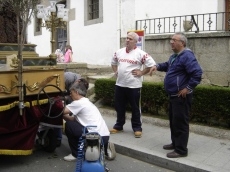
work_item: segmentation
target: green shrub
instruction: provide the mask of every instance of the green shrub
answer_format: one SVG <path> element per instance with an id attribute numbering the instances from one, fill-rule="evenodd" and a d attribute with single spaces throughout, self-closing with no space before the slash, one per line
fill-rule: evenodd
<path id="1" fill-rule="evenodd" d="M 226 128 L 230 128 L 230 88 L 213 86 L 208 86 L 198 85 L 194 91 L 193 101 L 192 106 L 190 117 L 191 117 L 191 122 L 200 123 L 210 126 L 217 126 Z M 168 105 L 168 98 L 163 87 L 163 83 L 143 82 L 143 86 L 141 90 L 141 102 L 142 112 L 148 113 L 148 114 L 156 116 L 167 117 Z M 115 79 L 98 79 L 95 83 L 95 91 L 96 99 L 103 99 L 104 105 L 114 107 L 114 101 Z"/>
<path id="2" fill-rule="evenodd" d="M 96 99 L 103 99 L 103 102 L 106 104 L 104 105 L 113 106 L 114 104 L 114 98 L 115 84 L 115 80 L 113 79 L 99 79 L 95 81 L 95 91 Z"/>
<path id="3" fill-rule="evenodd" d="M 230 89 L 225 87 L 209 86 L 205 86 L 199 85 L 194 91 L 193 101 L 191 114 L 192 118 L 192 121 L 197 122 L 203 123 L 212 126 L 221 126 L 226 128 L 230 128 Z"/>

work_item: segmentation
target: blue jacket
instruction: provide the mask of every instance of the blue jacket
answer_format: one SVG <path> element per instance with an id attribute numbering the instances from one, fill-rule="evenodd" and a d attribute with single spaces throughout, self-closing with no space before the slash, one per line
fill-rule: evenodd
<path id="1" fill-rule="evenodd" d="M 184 50 L 180 53 L 178 55 L 175 59 L 171 65 L 171 61 L 175 54 L 171 55 L 168 62 L 160 63 L 157 66 L 157 70 L 160 71 L 165 71 L 166 75 L 164 81 L 164 85 L 166 92 L 170 95 L 177 95 L 179 90 L 186 88 L 190 90 L 192 92 L 195 87 L 200 83 L 202 75 L 202 70 L 194 54 L 191 50 L 186 48 L 185 50 Z"/>

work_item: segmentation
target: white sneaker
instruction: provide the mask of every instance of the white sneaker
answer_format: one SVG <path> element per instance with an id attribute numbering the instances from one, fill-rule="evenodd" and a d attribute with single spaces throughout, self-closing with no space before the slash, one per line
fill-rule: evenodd
<path id="1" fill-rule="evenodd" d="M 108 160 L 114 160 L 116 156 L 116 154 L 115 147 L 113 143 L 109 142 L 108 144 L 107 153 L 109 155 L 105 155 L 105 158 Z"/>
<path id="2" fill-rule="evenodd" d="M 78 159 L 71 154 L 69 154 L 69 155 L 64 157 L 64 160 L 67 161 L 76 161 Z"/>

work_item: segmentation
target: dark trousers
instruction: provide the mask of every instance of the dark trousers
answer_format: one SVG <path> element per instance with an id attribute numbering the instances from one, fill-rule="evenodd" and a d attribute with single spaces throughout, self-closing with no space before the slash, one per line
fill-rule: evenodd
<path id="1" fill-rule="evenodd" d="M 82 135 L 84 127 L 79 122 L 73 121 L 66 121 L 65 128 L 65 132 L 68 139 L 68 142 L 73 156 L 76 157 L 77 157 L 78 153 L 78 144 L 79 140 Z M 107 150 L 108 146 L 109 136 L 102 136 L 102 138 L 104 145 L 104 150 L 106 156 L 107 154 Z"/>
<path id="2" fill-rule="evenodd" d="M 175 149 L 176 152 L 180 154 L 187 154 L 188 152 L 187 146 L 188 142 L 189 134 L 189 114 L 191 107 L 192 98 L 192 94 L 188 94 L 185 98 L 174 96 L 169 98 L 169 118 L 170 124 L 171 136 L 172 144 L 174 145 Z"/>
<path id="3" fill-rule="evenodd" d="M 54 128 L 54 132 L 56 133 L 57 140 L 60 140 L 61 142 L 62 138 L 62 129 L 60 128 Z"/>
<path id="4" fill-rule="evenodd" d="M 113 128 L 119 130 L 123 130 L 123 126 L 125 123 L 126 118 L 125 116 L 127 104 L 129 103 L 131 107 L 132 112 L 131 123 L 133 131 L 142 131 L 141 112 L 140 106 L 140 102 L 141 88 L 129 88 L 117 86 L 115 88 L 115 109 L 117 113 L 117 119 L 116 123 Z"/>

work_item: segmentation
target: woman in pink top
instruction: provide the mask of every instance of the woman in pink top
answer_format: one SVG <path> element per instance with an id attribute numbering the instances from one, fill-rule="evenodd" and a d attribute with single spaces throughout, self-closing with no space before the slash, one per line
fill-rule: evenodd
<path id="1" fill-rule="evenodd" d="M 64 62 L 67 63 L 73 62 L 72 61 L 72 56 L 73 52 L 72 51 L 72 47 L 70 45 L 66 45 L 65 50 Z"/>

